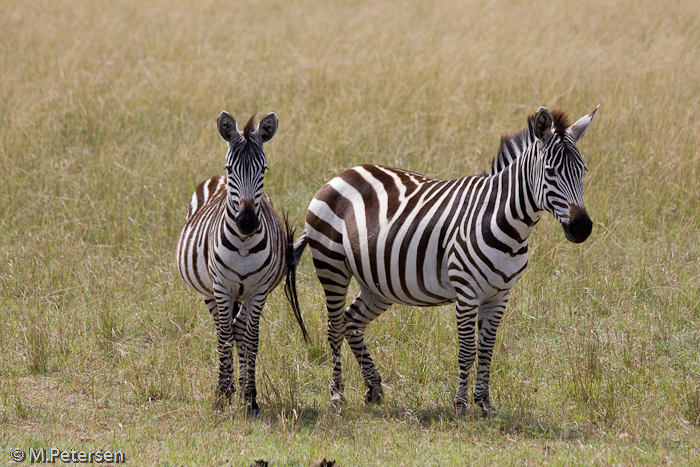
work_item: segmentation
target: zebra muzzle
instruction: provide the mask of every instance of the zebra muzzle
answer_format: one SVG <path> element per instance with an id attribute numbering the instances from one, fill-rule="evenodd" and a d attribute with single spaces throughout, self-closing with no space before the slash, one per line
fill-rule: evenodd
<path id="1" fill-rule="evenodd" d="M 241 200 L 239 207 L 239 211 L 236 217 L 235 222 L 238 229 L 242 235 L 250 235 L 257 230 L 259 223 L 255 210 L 254 202 L 251 200 Z"/>
<path id="2" fill-rule="evenodd" d="M 562 225 L 567 240 L 574 243 L 581 243 L 588 238 L 592 231 L 592 222 L 585 208 L 573 204 L 570 208 L 569 219 L 570 219 L 568 223 Z"/>

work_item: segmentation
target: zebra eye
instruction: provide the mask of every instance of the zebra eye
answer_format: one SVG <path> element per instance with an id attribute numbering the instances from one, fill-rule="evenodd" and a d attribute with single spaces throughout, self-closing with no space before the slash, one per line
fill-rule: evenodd
<path id="1" fill-rule="evenodd" d="M 554 168 L 550 167 L 546 167 L 545 170 L 547 176 L 550 177 L 554 177 L 556 176 L 556 172 Z"/>

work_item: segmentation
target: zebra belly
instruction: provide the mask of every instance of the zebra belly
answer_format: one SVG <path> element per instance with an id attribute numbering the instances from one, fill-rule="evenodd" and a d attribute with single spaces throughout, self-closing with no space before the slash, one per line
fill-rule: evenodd
<path id="1" fill-rule="evenodd" d="M 455 252 L 450 258 L 450 275 L 459 281 L 468 284 L 470 289 L 469 295 L 474 294 L 479 303 L 486 303 L 499 300 L 508 293 L 523 274 L 528 261 L 528 253 L 522 254 L 515 257 L 500 253 L 492 253 L 489 257 L 489 264 L 484 263 L 477 255 L 464 257 Z"/>
<path id="2" fill-rule="evenodd" d="M 412 306 L 438 306 L 453 303 L 457 300 L 457 292 L 449 277 L 450 273 L 447 268 L 423 270 L 422 277 L 422 285 L 417 283 L 416 276 L 415 263 L 409 263 L 406 268 L 396 266 L 393 262 L 386 271 L 392 273 L 394 283 L 406 284 L 406 286 L 393 290 L 393 293 L 388 293 L 389 289 L 377 283 L 376 278 L 373 282 L 354 267 L 353 272 L 356 279 L 375 294 L 390 302 Z M 466 266 L 459 269 L 460 275 L 471 287 L 479 303 L 486 303 L 499 300 L 507 294 L 523 274 L 527 263 L 527 254 L 514 258 L 502 258 L 501 263 L 495 258 L 494 264 L 498 271 Z"/>
<path id="3" fill-rule="evenodd" d="M 371 249 L 366 244 L 359 247 L 353 244 L 346 234 L 343 239 L 343 248 L 354 277 L 374 294 L 389 302 L 412 306 L 433 306 L 451 303 L 456 300 L 456 292 L 449 280 L 446 267 L 437 263 L 438 254 L 433 247 L 421 252 L 414 248 L 408 250 L 398 247 L 393 248 L 389 245 L 383 245 L 382 238 L 385 232 L 379 231 L 378 240 Z"/>

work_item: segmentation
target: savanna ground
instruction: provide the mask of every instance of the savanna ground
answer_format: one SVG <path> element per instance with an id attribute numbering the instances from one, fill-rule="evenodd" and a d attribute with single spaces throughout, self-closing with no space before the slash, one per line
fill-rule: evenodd
<path id="1" fill-rule="evenodd" d="M 0 26 L 0 462 L 10 462 L 10 448 L 122 449 L 129 465 L 249 465 L 261 457 L 274 465 L 314 465 L 325 457 L 343 465 L 611 465 L 699 464 L 700 448 L 700 80 L 700 5 L 687 0 L 547 1 L 340 1 L 176 2 L 39 0 L 3 4 Z M 519 130 L 539 105 L 567 108 L 576 119 L 601 104 L 600 111 L 579 147 L 586 158 L 585 199 L 594 223 L 593 235 L 581 246 L 567 243 L 555 219 L 545 216 L 532 237 L 530 267 L 516 287 L 498 335 L 492 375 L 492 396 L 499 415 L 483 420 L 477 412 L 457 421 L 452 404 L 457 378 L 454 308 L 425 309 L 396 307 L 368 328 L 368 343 L 386 383 L 384 405 L 365 406 L 360 371 L 345 345 L 344 358 L 348 403 L 339 410 L 329 406 L 329 368 L 322 295 L 306 252 L 299 270 L 300 302 L 314 343 L 304 345 L 280 288 L 272 294 L 263 315 L 258 369 L 260 417 L 249 421 L 238 397 L 224 414 L 211 411 L 217 367 L 213 322 L 200 299 L 180 280 L 173 259 L 190 194 L 198 182 L 223 171 L 225 147 L 215 130 L 215 117 L 225 108 L 240 121 L 275 110 L 281 122 L 276 138 L 266 146 L 269 168 L 265 187 L 279 210 L 286 209 L 299 226 L 314 192 L 341 169 L 372 161 L 451 179 L 484 170 L 495 153 L 500 134 Z"/>

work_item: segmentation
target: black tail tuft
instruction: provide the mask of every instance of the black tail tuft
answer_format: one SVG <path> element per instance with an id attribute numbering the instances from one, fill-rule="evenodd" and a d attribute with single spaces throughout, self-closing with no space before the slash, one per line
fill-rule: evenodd
<path id="1" fill-rule="evenodd" d="M 284 289 L 286 297 L 290 304 L 294 315 L 301 329 L 304 339 L 307 344 L 311 343 L 310 339 L 302 319 L 296 288 L 296 269 L 302 253 L 308 242 L 305 230 L 295 245 L 294 240 L 295 228 L 289 220 L 287 212 L 283 215 L 287 238 L 287 271 Z"/>

